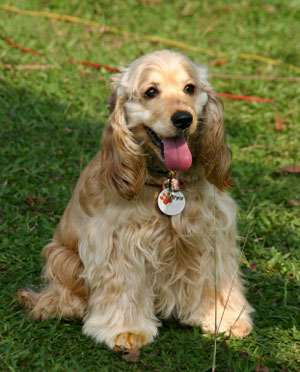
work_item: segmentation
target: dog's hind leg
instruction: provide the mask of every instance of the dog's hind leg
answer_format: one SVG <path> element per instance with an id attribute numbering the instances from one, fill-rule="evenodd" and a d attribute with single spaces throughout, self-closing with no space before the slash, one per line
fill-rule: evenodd
<path id="1" fill-rule="evenodd" d="M 86 293 L 84 285 L 84 281 L 81 276 L 83 269 L 83 265 L 78 254 L 77 250 L 66 247 L 60 242 L 55 240 L 44 247 L 43 252 L 47 261 L 42 276 L 48 280 L 48 284 L 39 292 L 35 292 L 31 290 L 23 289 L 18 291 L 17 296 L 22 305 L 29 311 L 29 315 L 36 319 L 43 319 L 57 317 L 83 317 L 86 305 Z"/>

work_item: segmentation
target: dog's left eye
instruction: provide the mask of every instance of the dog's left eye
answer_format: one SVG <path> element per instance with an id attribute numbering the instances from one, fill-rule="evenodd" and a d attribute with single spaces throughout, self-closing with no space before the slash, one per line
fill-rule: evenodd
<path id="1" fill-rule="evenodd" d="M 193 84 L 189 84 L 185 86 L 184 91 L 186 94 L 192 95 L 195 91 L 195 86 Z"/>

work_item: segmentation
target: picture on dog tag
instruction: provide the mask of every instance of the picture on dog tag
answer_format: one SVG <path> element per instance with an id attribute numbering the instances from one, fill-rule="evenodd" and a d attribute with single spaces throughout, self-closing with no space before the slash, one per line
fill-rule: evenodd
<path id="1" fill-rule="evenodd" d="M 174 216 L 182 212 L 185 206 L 185 198 L 182 192 L 180 191 L 173 191 L 168 188 L 167 188 L 163 190 L 162 190 L 158 197 L 158 206 L 161 211 L 165 214 L 170 216 Z"/>

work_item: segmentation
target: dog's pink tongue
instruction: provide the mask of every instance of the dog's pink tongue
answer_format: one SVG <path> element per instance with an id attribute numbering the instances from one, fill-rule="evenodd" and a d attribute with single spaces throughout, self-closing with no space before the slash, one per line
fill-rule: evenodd
<path id="1" fill-rule="evenodd" d="M 180 135 L 181 136 L 170 138 L 166 138 L 162 137 L 164 148 L 164 158 L 166 166 L 171 170 L 180 170 L 185 171 L 189 169 L 192 163 L 192 156 L 187 144 L 185 138 L 184 134 Z"/>

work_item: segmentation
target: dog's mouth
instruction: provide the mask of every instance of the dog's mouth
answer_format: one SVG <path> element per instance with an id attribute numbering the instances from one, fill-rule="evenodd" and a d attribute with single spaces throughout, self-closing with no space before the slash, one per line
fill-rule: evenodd
<path id="1" fill-rule="evenodd" d="M 146 128 L 146 131 L 152 142 L 155 146 L 156 145 L 162 152 L 163 155 L 164 147 L 163 143 L 161 139 L 153 130 L 148 127 L 144 127 Z"/>
<path id="2" fill-rule="evenodd" d="M 187 144 L 186 139 L 185 133 L 183 131 L 179 136 L 173 137 L 160 137 L 150 128 L 146 127 L 147 133 L 153 144 L 157 146 L 161 151 L 162 156 L 164 159 L 166 166 L 171 170 L 176 170 L 187 171 L 190 167 L 192 163 L 192 156 Z"/>

